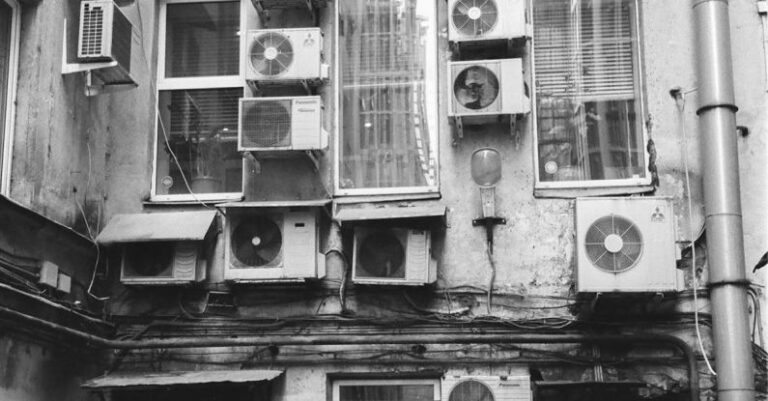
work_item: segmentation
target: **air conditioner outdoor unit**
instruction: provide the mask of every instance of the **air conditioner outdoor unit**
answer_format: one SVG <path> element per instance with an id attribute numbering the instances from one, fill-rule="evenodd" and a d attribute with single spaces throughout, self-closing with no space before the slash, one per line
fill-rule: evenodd
<path id="1" fill-rule="evenodd" d="M 476 41 L 503 39 L 510 39 L 528 36 L 525 12 L 525 0 L 486 0 L 482 1 L 472 0 L 449 0 L 449 40 L 453 42 Z"/>
<path id="2" fill-rule="evenodd" d="M 678 290 L 678 271 L 676 267 L 676 225 L 672 201 L 668 198 L 648 197 L 629 198 L 578 198 L 576 202 L 577 292 L 669 292 Z"/>
<path id="3" fill-rule="evenodd" d="M 116 61 L 126 72 L 130 72 L 132 36 L 132 26 L 130 22 L 120 9 L 110 0 L 87 0 L 80 3 L 80 14 L 77 55 L 80 62 L 91 62 Z"/>
<path id="4" fill-rule="evenodd" d="M 124 244 L 121 268 L 121 283 L 128 285 L 175 285 L 188 284 L 204 280 L 206 276 L 206 260 L 203 256 L 202 245 L 199 241 L 159 241 L 155 242 L 136 242 Z"/>
<path id="5" fill-rule="evenodd" d="M 527 376 L 452 376 L 446 375 L 442 381 L 442 401 L 532 401 L 532 396 L 530 378 Z"/>
<path id="6" fill-rule="evenodd" d="M 327 67 L 322 62 L 322 54 L 323 38 L 320 28 L 295 28 L 291 29 L 272 29 L 250 30 L 247 35 L 246 79 L 250 81 L 312 80 L 320 80 L 328 77 Z"/>
<path id="7" fill-rule="evenodd" d="M 320 96 L 302 96 L 292 97 L 240 98 L 238 141 L 238 150 L 243 151 L 315 150 L 322 149 L 328 147 L 328 134 L 322 127 L 322 118 L 323 108 Z"/>
<path id="8" fill-rule="evenodd" d="M 249 208 L 242 210 L 228 210 L 225 222 L 225 279 L 238 282 L 302 281 L 306 279 L 320 278 L 325 275 L 325 257 L 319 253 L 316 209 L 293 210 L 285 208 Z"/>
<path id="9" fill-rule="evenodd" d="M 449 69 L 451 101 L 449 115 L 453 117 L 482 116 L 529 113 L 530 109 L 530 101 L 525 90 L 521 58 L 509 59 L 466 61 L 449 62 Z"/>
<path id="10" fill-rule="evenodd" d="M 430 231 L 404 228 L 377 228 L 360 226 L 354 228 L 353 269 L 353 282 L 363 284 L 394 285 L 421 285 L 431 283 L 436 280 L 436 262 L 431 255 L 431 238 Z"/>

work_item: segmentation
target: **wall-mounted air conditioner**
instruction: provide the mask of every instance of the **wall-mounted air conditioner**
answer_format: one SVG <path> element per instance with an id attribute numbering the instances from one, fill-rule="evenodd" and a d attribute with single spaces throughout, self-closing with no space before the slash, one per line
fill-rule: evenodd
<path id="1" fill-rule="evenodd" d="M 462 117 L 492 115 L 521 114 L 530 112 L 530 101 L 526 93 L 521 59 L 499 59 L 496 60 L 458 61 L 449 63 L 450 78 L 449 89 L 451 96 L 449 115 L 453 117 Z"/>
<path id="2" fill-rule="evenodd" d="M 301 96 L 293 97 L 240 98 L 238 146 L 239 151 L 317 150 L 326 148 L 328 144 L 328 135 L 322 126 L 322 118 L 323 108 L 320 96 Z"/>
<path id="3" fill-rule="evenodd" d="M 456 376 L 446 375 L 442 381 L 442 401 L 449 401 L 484 400 L 503 401 L 532 401 L 532 394 L 530 380 L 529 376 Z"/>
<path id="4" fill-rule="evenodd" d="M 132 35 L 132 26 L 130 22 L 120 9 L 110 0 L 87 0 L 80 3 L 80 14 L 77 55 L 80 62 L 91 62 L 116 61 L 126 72 L 130 71 Z"/>
<path id="5" fill-rule="evenodd" d="M 476 41 L 503 39 L 510 39 L 528 36 L 525 13 L 525 0 L 487 0 L 483 1 L 469 0 L 449 0 L 449 40 L 453 42 Z"/>
<path id="6" fill-rule="evenodd" d="M 675 216 L 672 201 L 666 198 L 644 197 L 625 198 L 580 198 L 576 200 L 577 291 L 582 292 L 668 292 L 678 290 L 678 271 L 676 267 L 676 256 L 677 252 Z"/>
<path id="7" fill-rule="evenodd" d="M 363 284 L 394 285 L 421 285 L 431 283 L 436 280 L 436 262 L 431 255 L 431 238 L 430 231 L 426 230 L 403 228 L 379 228 L 359 226 L 354 228 L 353 269 L 353 282 Z"/>
<path id="8" fill-rule="evenodd" d="M 240 282 L 300 281 L 324 276 L 325 256 L 319 253 L 317 218 L 317 209 L 307 209 L 293 210 L 286 208 L 234 208 L 227 211 L 225 222 L 225 280 Z"/>
<path id="9" fill-rule="evenodd" d="M 123 246 L 123 251 L 121 269 L 121 283 L 128 285 L 173 285 L 188 284 L 204 280 L 206 275 L 206 260 L 203 256 L 202 242 L 197 241 L 158 241 L 154 242 L 138 242 L 128 243 Z"/>
<path id="10" fill-rule="evenodd" d="M 320 28 L 295 28 L 291 29 L 273 29 L 251 30 L 247 33 L 246 79 L 250 81 L 312 80 L 324 79 L 328 77 L 327 66 L 322 63 L 322 54 L 323 38 Z"/>

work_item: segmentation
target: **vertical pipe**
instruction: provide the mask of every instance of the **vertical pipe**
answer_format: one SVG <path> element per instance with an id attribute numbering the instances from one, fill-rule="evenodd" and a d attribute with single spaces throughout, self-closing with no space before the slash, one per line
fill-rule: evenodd
<path id="1" fill-rule="evenodd" d="M 700 122 L 701 138 L 701 153 L 703 164 L 704 195 L 710 275 L 710 297 L 712 310 L 714 351 L 717 373 L 718 401 L 754 401 L 754 378 L 747 306 L 747 286 L 744 257 L 739 175 L 736 136 L 735 105 L 730 44 L 728 0 L 694 0 L 693 8 L 697 27 L 697 59 L 700 107 L 697 112 Z"/>

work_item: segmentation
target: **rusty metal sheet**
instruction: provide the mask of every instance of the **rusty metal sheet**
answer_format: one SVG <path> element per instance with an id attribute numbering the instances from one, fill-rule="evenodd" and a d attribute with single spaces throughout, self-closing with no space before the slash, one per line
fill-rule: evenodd
<path id="1" fill-rule="evenodd" d="M 340 207 L 336 212 L 333 219 L 340 222 L 351 221 L 376 220 L 403 219 L 418 218 L 441 218 L 445 217 L 447 208 L 443 205 L 428 205 L 408 206 L 366 207 L 360 208 L 344 207 Z"/>
<path id="2" fill-rule="evenodd" d="M 315 200 L 295 200 L 273 201 L 254 201 L 230 202 L 217 205 L 217 207 L 226 208 L 253 208 L 298 207 L 321 207 L 329 205 L 331 203 L 331 199 L 319 199 Z"/>
<path id="3" fill-rule="evenodd" d="M 283 372 L 278 370 L 216 370 L 214 371 L 183 371 L 161 372 L 135 372 L 117 373 L 99 377 L 90 380 L 82 384 L 83 388 L 95 390 L 167 386 L 215 383 L 244 383 L 270 381 L 280 376 Z"/>
<path id="4" fill-rule="evenodd" d="M 98 236 L 96 241 L 102 244 L 133 242 L 194 240 L 203 240 L 217 214 L 215 211 L 196 211 L 126 214 L 116 214 Z"/>

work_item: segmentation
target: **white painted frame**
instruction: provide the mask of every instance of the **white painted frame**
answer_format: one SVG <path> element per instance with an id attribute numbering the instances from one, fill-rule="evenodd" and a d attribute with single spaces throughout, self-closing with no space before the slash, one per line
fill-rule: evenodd
<path id="1" fill-rule="evenodd" d="M 536 189 L 580 189 L 603 188 L 612 188 L 646 186 L 650 185 L 652 180 L 651 173 L 648 169 L 648 161 L 649 157 L 646 145 L 642 149 L 646 173 L 646 177 L 609 180 L 561 181 L 541 181 L 539 174 L 538 129 L 537 106 L 537 92 L 535 88 L 531 92 L 532 110 L 531 114 L 533 125 L 533 166 Z M 635 81 L 636 91 L 638 95 L 635 99 L 639 106 L 640 113 L 639 118 L 644 119 L 640 123 L 644 146 L 647 142 L 649 137 L 646 125 L 644 120 L 646 116 L 646 108 L 644 92 L 644 76 L 641 47 L 640 16 L 639 0 L 633 0 L 631 9 L 632 17 L 631 29 L 634 41 L 634 52 L 636 56 L 635 71 Z M 536 83 L 535 58 L 535 52 L 533 44 L 536 38 L 532 36 L 532 44 L 530 48 L 530 66 L 532 73 L 532 82 Z M 530 7 L 531 22 L 535 25 L 533 9 L 533 3 Z"/>
<path id="2" fill-rule="evenodd" d="M 401 385 L 433 385 L 434 392 L 433 395 L 433 401 L 441 401 L 441 381 L 438 379 L 384 379 L 380 380 L 372 379 L 363 379 L 361 380 L 337 380 L 333 382 L 332 393 L 332 401 L 340 401 L 340 397 L 339 388 L 342 386 L 362 386 Z"/>
<path id="3" fill-rule="evenodd" d="M 0 194 L 8 196 L 10 193 L 10 187 L 12 164 L 16 107 L 15 105 L 17 86 L 20 38 L 21 8 L 19 3 L 15 0 L 1 0 L 12 8 L 10 46 L 8 86 L 6 96 L 6 116 L 5 121 L 0 121 L 3 125 L 3 136 L 0 140 L 2 143 L 2 165 L 0 165 Z"/>
<path id="4" fill-rule="evenodd" d="M 428 124 L 435 129 L 435 142 L 434 149 L 436 153 L 435 186 L 346 189 L 340 188 L 341 158 L 341 146 L 343 130 L 342 124 L 343 118 L 341 99 L 343 95 L 342 90 L 341 55 L 339 33 L 339 4 L 340 0 L 335 0 L 333 9 L 334 31 L 334 61 L 333 87 L 334 93 L 335 123 L 333 145 L 334 149 L 333 170 L 334 195 L 345 196 L 394 195 L 431 194 L 440 193 L 440 160 L 441 118 L 445 114 L 441 112 L 439 99 L 440 89 L 440 55 L 438 5 L 435 3 L 432 27 L 430 31 L 434 45 L 433 53 L 434 61 L 427 66 L 425 85 L 426 97 L 433 93 L 439 97 L 434 100 L 434 106 L 432 112 L 427 112 L 426 119 L 435 120 Z M 434 75 L 434 79 L 428 78 Z"/>
<path id="5" fill-rule="evenodd" d="M 208 76 L 169 78 L 165 77 L 166 26 L 167 4 L 183 4 L 209 2 L 230 2 L 234 0 L 159 0 L 158 27 L 158 40 L 157 81 L 154 88 L 155 94 L 155 127 L 153 145 L 153 163 L 150 202 L 199 201 L 240 200 L 243 196 L 246 181 L 245 166 L 245 159 L 242 164 L 243 174 L 240 192 L 205 194 L 157 194 L 157 161 L 158 143 L 160 139 L 159 112 L 158 108 L 160 91 L 169 90 L 192 89 L 227 89 L 241 87 L 245 96 L 246 87 L 244 78 L 243 67 L 245 60 L 245 37 L 242 33 L 247 23 L 247 15 L 246 8 L 251 2 L 240 0 L 235 0 L 240 2 L 240 51 L 238 63 L 239 74 L 226 76 Z"/>

